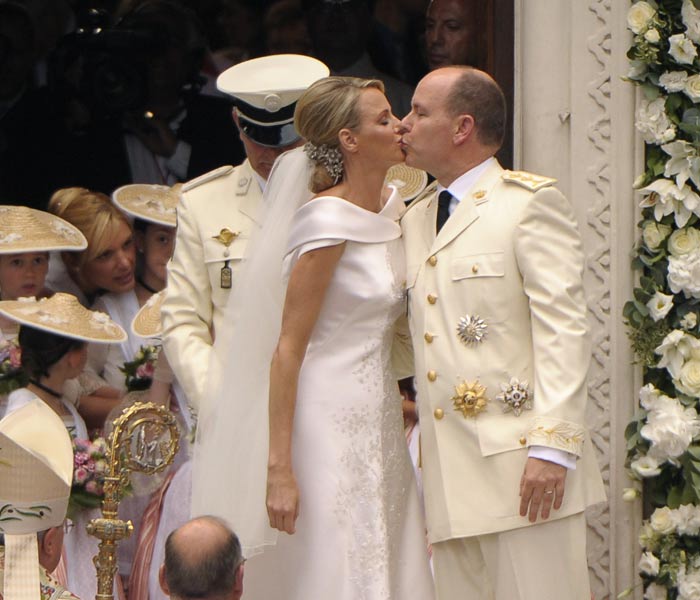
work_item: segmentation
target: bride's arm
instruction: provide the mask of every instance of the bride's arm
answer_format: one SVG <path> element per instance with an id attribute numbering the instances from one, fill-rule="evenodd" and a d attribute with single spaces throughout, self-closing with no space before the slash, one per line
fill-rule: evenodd
<path id="1" fill-rule="evenodd" d="M 270 375 L 269 418 L 270 437 L 268 466 L 267 507 L 271 527 L 294 534 L 298 509 L 299 495 L 292 468 L 292 431 L 299 373 L 311 334 L 323 304 L 325 294 L 335 268 L 344 250 L 345 243 L 310 251 L 302 255 L 292 270 L 287 288 L 279 340 L 272 359 Z"/>

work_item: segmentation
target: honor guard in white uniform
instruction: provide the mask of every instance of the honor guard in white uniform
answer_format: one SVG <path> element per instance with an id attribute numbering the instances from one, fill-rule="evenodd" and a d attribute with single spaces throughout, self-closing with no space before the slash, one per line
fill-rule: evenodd
<path id="1" fill-rule="evenodd" d="M 502 143 L 505 127 L 505 100 L 497 84 L 486 73 L 466 67 L 449 67 L 433 71 L 417 84 L 410 113 L 403 121 L 402 143 L 408 165 L 425 169 L 438 180 L 408 208 L 401 222 L 406 253 L 410 324 L 415 354 L 420 420 L 424 494 L 438 600 L 478 599 L 483 600 L 588 600 L 590 596 L 586 559 L 585 508 L 606 498 L 585 418 L 590 347 L 583 283 L 584 255 L 572 208 L 550 178 L 502 169 L 493 155 Z"/>
<path id="2" fill-rule="evenodd" d="M 178 229 L 174 254 L 169 266 L 167 293 L 162 307 L 163 343 L 168 360 L 192 407 L 198 409 L 204 396 L 214 335 L 222 326 L 223 312 L 250 235 L 261 219 L 258 213 L 265 184 L 275 159 L 283 152 L 302 142 L 294 127 L 293 117 L 297 99 L 315 81 L 328 75 L 329 69 L 319 60 L 299 55 L 276 55 L 249 60 L 230 68 L 219 76 L 216 87 L 235 98 L 233 116 L 248 157 L 239 167 L 224 166 L 186 183 L 182 189 L 182 197 L 177 211 Z"/>

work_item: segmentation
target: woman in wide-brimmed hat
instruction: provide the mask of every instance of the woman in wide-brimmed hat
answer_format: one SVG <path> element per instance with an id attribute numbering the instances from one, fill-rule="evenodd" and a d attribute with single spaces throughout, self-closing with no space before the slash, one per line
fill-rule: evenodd
<path id="1" fill-rule="evenodd" d="M 164 289 L 166 284 L 166 267 L 172 253 L 176 223 L 177 190 L 165 186 L 141 184 L 132 184 L 117 189 L 112 196 L 114 205 L 133 220 L 134 237 L 137 254 L 136 285 L 132 290 L 121 292 L 110 291 L 98 296 L 93 307 L 107 313 L 128 332 L 128 338 L 122 345 L 91 346 L 89 350 L 88 368 L 101 376 L 111 386 L 123 393 L 127 390 L 122 369 L 125 362 L 132 362 L 143 346 L 151 345 L 147 338 L 131 332 L 130 325 L 136 314 L 152 295 Z"/>
<path id="2" fill-rule="evenodd" d="M 107 292 L 124 292 L 133 290 L 135 283 L 135 247 L 132 227 L 127 217 L 112 204 L 108 196 L 82 188 L 65 188 L 55 192 L 49 202 L 48 211 L 61 217 L 79 229 L 87 240 L 87 249 L 78 253 L 61 253 L 61 260 L 52 265 L 48 281 L 53 290 L 72 293 L 87 307 L 101 294 Z"/>

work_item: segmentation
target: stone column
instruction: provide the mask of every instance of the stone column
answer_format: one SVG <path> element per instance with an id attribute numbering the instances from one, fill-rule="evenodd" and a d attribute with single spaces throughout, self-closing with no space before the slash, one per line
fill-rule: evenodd
<path id="1" fill-rule="evenodd" d="M 628 70 L 626 52 L 632 38 L 626 28 L 627 2 L 616 0 L 516 0 L 516 26 L 515 155 L 518 168 L 558 178 L 558 185 L 575 206 L 587 256 L 586 286 L 594 349 L 589 381 L 588 423 L 608 492 L 609 503 L 591 509 L 588 514 L 589 531 L 588 550 L 592 587 L 596 600 L 611 598 L 635 582 L 640 504 L 622 502 L 622 489 L 631 485 L 623 468 L 625 453 L 624 428 L 634 411 L 640 375 L 634 367 L 622 315 L 623 304 L 631 297 L 634 277 L 630 264 L 639 213 L 631 185 L 637 173 L 641 172 L 643 146 L 634 131 L 635 87 L 621 80 Z"/>

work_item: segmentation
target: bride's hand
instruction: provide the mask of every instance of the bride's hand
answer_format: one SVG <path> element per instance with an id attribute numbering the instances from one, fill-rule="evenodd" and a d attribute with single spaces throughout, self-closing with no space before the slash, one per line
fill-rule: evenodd
<path id="1" fill-rule="evenodd" d="M 284 469 L 269 467 L 268 471 L 266 504 L 271 527 L 290 534 L 295 533 L 295 523 L 298 515 L 299 493 L 296 481 L 291 469 Z"/>

